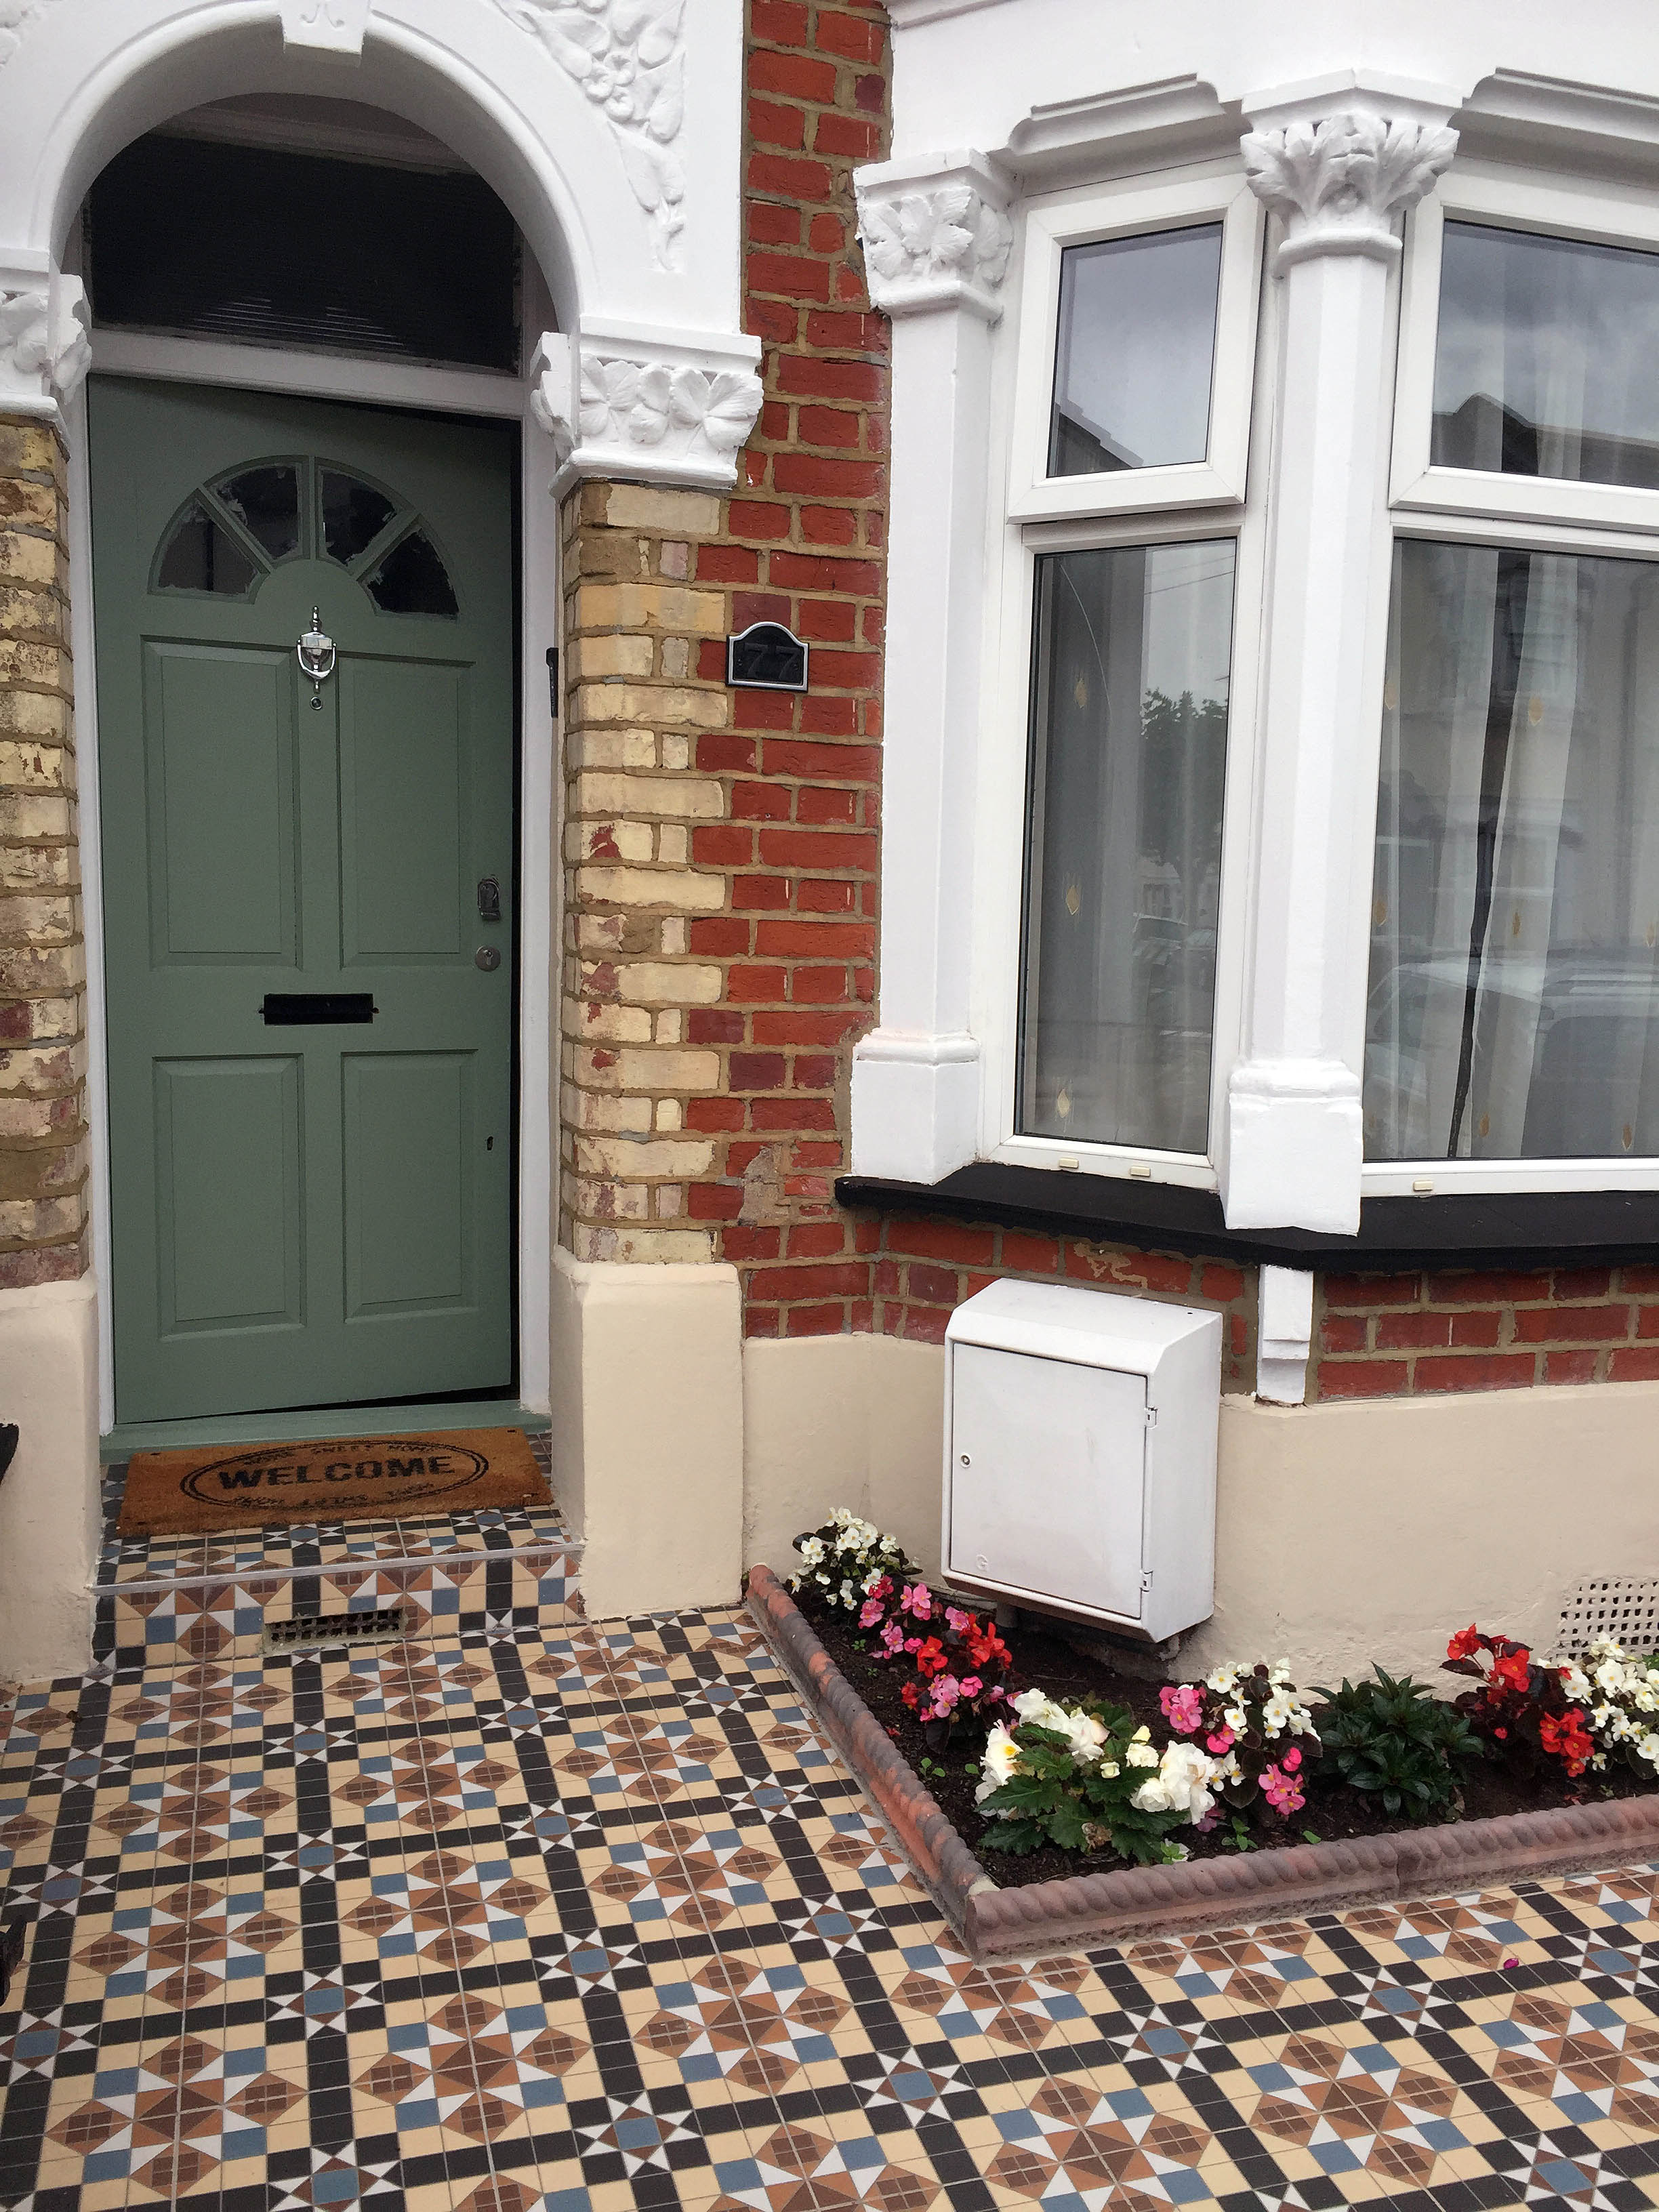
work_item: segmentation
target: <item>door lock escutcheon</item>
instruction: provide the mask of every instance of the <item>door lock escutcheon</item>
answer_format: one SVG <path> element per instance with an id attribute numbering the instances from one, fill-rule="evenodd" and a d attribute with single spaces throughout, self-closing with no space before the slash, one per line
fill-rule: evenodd
<path id="1" fill-rule="evenodd" d="M 474 956 L 476 967 L 485 972 L 492 972 L 500 967 L 501 956 L 499 950 L 492 945 L 479 947 Z"/>

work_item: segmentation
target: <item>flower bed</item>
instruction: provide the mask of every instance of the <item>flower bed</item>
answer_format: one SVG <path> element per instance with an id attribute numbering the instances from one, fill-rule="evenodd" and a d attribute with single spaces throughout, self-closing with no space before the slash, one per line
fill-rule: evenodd
<path id="1" fill-rule="evenodd" d="M 1004 1638 L 969 1607 L 927 1588 L 880 1533 L 844 1513 L 803 1540 L 798 1607 L 764 1568 L 751 1576 L 751 1608 L 888 1814 L 927 1881 L 978 1956 L 1079 1940 L 1081 1932 L 1224 1924 L 1233 1919 L 1601 1863 L 1659 1845 L 1659 1665 L 1601 1647 L 1580 1667 L 1544 1667 L 1513 1641 L 1469 1629 L 1453 1638 L 1447 1664 L 1479 1685 L 1450 1704 L 1381 1672 L 1335 1690 L 1302 1690 L 1266 1662 L 1216 1668 L 1201 1682 L 1158 1684 L 1117 1674 L 1052 1637 Z"/>

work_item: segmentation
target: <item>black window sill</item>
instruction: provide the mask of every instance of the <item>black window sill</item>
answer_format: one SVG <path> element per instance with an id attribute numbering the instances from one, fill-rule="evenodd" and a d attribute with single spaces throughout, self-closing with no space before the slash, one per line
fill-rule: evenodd
<path id="1" fill-rule="evenodd" d="M 1243 1262 L 1346 1273 L 1400 1273 L 1425 1268 L 1540 1268 L 1555 1266 L 1604 1266 L 1659 1261 L 1659 1190 L 1389 1196 L 1364 1200 L 1358 1234 L 1343 1237 L 1297 1230 L 1230 1231 L 1216 1194 L 1182 1187 L 982 1162 L 931 1186 L 853 1176 L 836 1179 L 836 1199 L 849 1210 L 889 1213 L 922 1213 L 1046 1231 L 1049 1233 Z"/>

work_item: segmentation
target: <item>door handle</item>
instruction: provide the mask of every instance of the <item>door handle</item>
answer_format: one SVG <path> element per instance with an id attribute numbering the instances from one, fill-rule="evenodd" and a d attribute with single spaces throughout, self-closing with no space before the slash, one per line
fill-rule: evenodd
<path id="1" fill-rule="evenodd" d="M 477 888 L 477 910 L 480 921 L 488 923 L 499 923 L 501 919 L 501 893 L 499 881 L 491 875 L 479 879 Z"/>

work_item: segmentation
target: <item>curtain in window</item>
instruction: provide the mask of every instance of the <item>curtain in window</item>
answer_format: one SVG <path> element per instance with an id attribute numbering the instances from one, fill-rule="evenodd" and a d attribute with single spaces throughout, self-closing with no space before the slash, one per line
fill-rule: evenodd
<path id="1" fill-rule="evenodd" d="M 1644 562 L 1498 547 L 1403 541 L 1396 548 L 1377 832 L 1365 1084 L 1366 1152 L 1373 1158 L 1613 1157 L 1659 1154 L 1659 568 Z"/>

